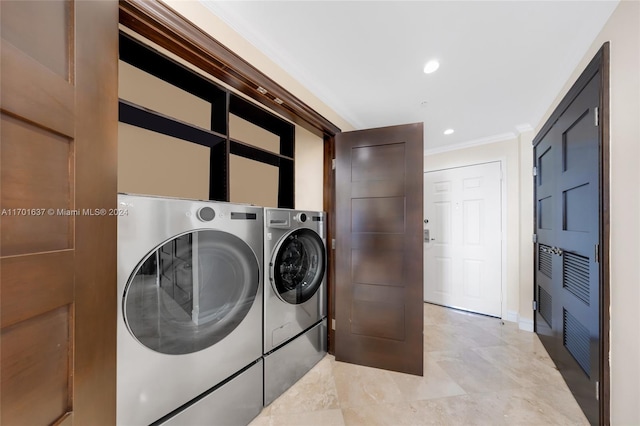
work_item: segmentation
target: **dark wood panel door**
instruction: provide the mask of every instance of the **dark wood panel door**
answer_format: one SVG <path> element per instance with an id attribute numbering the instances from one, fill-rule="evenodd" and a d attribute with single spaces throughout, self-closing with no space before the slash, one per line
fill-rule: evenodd
<path id="1" fill-rule="evenodd" d="M 600 373 L 600 262 L 599 249 L 600 227 L 599 158 L 600 132 L 598 126 L 598 115 L 600 74 L 595 74 L 546 134 L 534 148 L 537 173 L 535 181 L 536 195 L 536 295 L 538 306 L 536 313 L 536 331 L 591 423 L 598 423 L 599 415 L 598 401 Z"/>
<path id="2" fill-rule="evenodd" d="M 113 213 L 116 203 L 117 84 L 117 2 L 68 0 L 18 1 L 0 1 L 1 31 L 1 76 L 0 98 L 1 124 L 0 239 L 1 295 L 1 356 L 0 423 L 10 425 L 86 424 L 115 424 L 116 276 L 116 218 Z M 88 210 L 104 209 L 104 214 L 88 215 Z"/>
<path id="3" fill-rule="evenodd" d="M 419 375 L 423 373 L 423 257 L 422 228 L 423 194 L 423 124 L 413 124 L 341 133 L 336 136 L 336 238 L 335 355 L 337 360 Z"/>

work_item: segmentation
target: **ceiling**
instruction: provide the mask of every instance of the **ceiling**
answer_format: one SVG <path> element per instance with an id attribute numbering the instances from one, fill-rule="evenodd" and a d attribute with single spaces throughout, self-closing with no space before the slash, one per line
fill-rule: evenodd
<path id="1" fill-rule="evenodd" d="M 425 122 L 425 151 L 434 152 L 486 142 L 510 139 L 519 133 L 536 127 L 617 5 L 619 0 L 599 1 L 246 1 L 221 1 L 201 0 L 205 6 L 265 54 L 357 129 L 417 122 Z M 430 75 L 423 72 L 424 64 L 433 59 L 440 61 L 440 68 Z M 452 135 L 442 134 L 448 128 L 455 129 Z"/>

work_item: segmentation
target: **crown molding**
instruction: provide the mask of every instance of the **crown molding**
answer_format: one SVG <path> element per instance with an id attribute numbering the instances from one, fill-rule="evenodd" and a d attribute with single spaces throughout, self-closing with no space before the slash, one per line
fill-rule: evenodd
<path id="1" fill-rule="evenodd" d="M 132 0 L 119 0 L 120 13 L 119 20 L 121 25 L 128 28 L 199 68 L 226 84 L 319 136 L 337 134 L 340 129 L 301 100 L 215 39 L 160 1 Z"/>
<path id="2" fill-rule="evenodd" d="M 519 134 L 525 133 L 528 132 L 532 131 L 535 129 L 528 123 L 524 123 L 522 124 L 516 125 L 515 127 Z"/>
<path id="3" fill-rule="evenodd" d="M 424 156 L 432 155 L 474 147 L 494 143 L 515 139 L 518 137 L 514 132 L 508 132 L 504 133 L 482 138 L 477 139 L 469 141 L 446 146 L 429 149 L 424 150 Z"/>

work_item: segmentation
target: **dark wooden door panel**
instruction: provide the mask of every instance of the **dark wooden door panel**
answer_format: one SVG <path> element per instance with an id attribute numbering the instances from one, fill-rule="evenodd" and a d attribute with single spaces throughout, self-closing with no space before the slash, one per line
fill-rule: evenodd
<path id="1" fill-rule="evenodd" d="M 1 160 L 0 205 L 2 212 L 0 246 L 1 284 L 1 344 L 0 423 L 9 425 L 82 424 L 115 424 L 115 268 L 116 216 L 83 216 L 82 209 L 115 209 L 116 193 L 117 90 L 117 3 L 62 0 L 40 1 L 8 1 L 0 2 L 2 46 L 0 99 L 1 125 L 0 156 Z"/>
<path id="2" fill-rule="evenodd" d="M 19 119 L 2 114 L 1 120 L 2 154 L 1 162 L 2 196 L 4 214 L 2 218 L 1 252 L 2 256 L 7 256 L 67 249 L 73 248 L 73 216 L 63 214 L 73 209 L 72 185 L 74 178 L 73 144 L 71 138 L 61 136 Z"/>
<path id="3" fill-rule="evenodd" d="M 564 110 L 550 129 L 534 148 L 537 171 L 535 183 L 537 245 L 536 250 L 536 299 L 538 303 L 536 314 L 536 331 L 590 421 L 597 424 L 599 417 L 597 395 L 600 377 L 600 281 L 599 260 L 596 255 L 600 237 L 600 171 L 599 156 L 600 133 L 596 116 L 599 103 L 600 74 L 596 73 L 583 82 L 584 87 Z"/>
<path id="4" fill-rule="evenodd" d="M 422 124 L 414 124 L 338 134 L 336 141 L 336 308 L 335 354 L 337 360 L 421 375 L 423 363 L 422 316 L 423 309 L 422 294 L 422 172 Z"/>
<path id="5" fill-rule="evenodd" d="M 36 123 L 40 126 L 65 135 L 72 135 L 74 131 L 75 105 L 74 101 L 75 89 L 73 85 L 36 61 L 36 60 L 2 38 L 1 45 L 3 62 L 2 67 L 2 73 L 3 77 L 0 82 L 0 87 L 2 92 L 3 110 L 19 117 L 29 117 L 29 121 Z M 42 82 L 36 85 L 31 83 L 35 81 Z M 7 4 L 14 2 L 2 2 Z"/>
<path id="6" fill-rule="evenodd" d="M 72 410 L 72 383 L 69 379 L 71 372 L 73 350 L 72 345 L 72 305 L 66 305 L 2 329 L 1 367 L 2 381 L 2 424 L 13 425 L 47 425 L 55 422 Z"/>
<path id="7" fill-rule="evenodd" d="M 16 256 L 7 257 L 0 260 L 0 267 L 2 271 L 2 297 L 0 301 L 0 307 L 1 327 L 3 328 L 42 314 L 62 306 L 73 303 L 74 279 L 73 269 L 74 265 L 74 254 L 72 250 L 56 251 L 40 255 Z"/>
<path id="8" fill-rule="evenodd" d="M 75 40 L 71 36 L 74 29 L 73 10 L 75 2 L 64 0 L 38 0 L 25 2 L 17 0 L 3 1 L 2 38 L 30 56 L 64 80 L 68 80 L 74 64 L 73 45 Z"/>

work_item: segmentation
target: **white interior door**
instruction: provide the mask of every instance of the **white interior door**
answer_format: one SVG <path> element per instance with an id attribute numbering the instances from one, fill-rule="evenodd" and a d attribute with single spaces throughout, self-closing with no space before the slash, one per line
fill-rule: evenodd
<path id="1" fill-rule="evenodd" d="M 502 232 L 501 165 L 499 161 L 424 173 L 424 210 L 425 214 L 424 235 L 424 299 L 428 302 L 498 317 L 502 317 Z"/>

